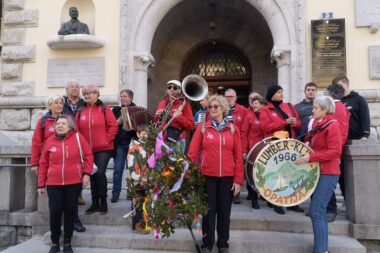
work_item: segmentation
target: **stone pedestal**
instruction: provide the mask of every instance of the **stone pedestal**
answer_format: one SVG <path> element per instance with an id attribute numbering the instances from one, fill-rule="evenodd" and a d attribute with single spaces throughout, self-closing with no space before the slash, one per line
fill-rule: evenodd
<path id="1" fill-rule="evenodd" d="M 24 174 L 26 169 L 19 168 L 5 167 L 0 167 L 0 190 L 1 194 L 0 203 L 0 210 L 10 211 L 9 212 L 25 208 L 24 207 L 25 191 L 25 178 Z M 5 164 L 4 159 L 0 159 L 0 163 Z"/>
<path id="2" fill-rule="evenodd" d="M 380 240 L 380 198 L 376 195 L 380 193 L 380 143 L 375 141 L 367 140 L 369 141 L 354 140 L 346 147 L 344 152 L 345 172 L 346 207 L 347 218 L 352 222 L 352 232 L 354 237 L 358 239 L 367 239 Z"/>

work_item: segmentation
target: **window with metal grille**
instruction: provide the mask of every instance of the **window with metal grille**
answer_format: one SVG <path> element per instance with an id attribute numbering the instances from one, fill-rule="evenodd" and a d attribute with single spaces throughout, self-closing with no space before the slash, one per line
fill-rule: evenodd
<path id="1" fill-rule="evenodd" d="M 193 60 L 187 69 L 187 74 L 197 74 L 204 77 L 210 77 L 233 76 L 247 76 L 247 70 L 242 61 L 238 56 L 235 51 L 229 48 L 221 47 L 210 47 L 202 52 Z"/>

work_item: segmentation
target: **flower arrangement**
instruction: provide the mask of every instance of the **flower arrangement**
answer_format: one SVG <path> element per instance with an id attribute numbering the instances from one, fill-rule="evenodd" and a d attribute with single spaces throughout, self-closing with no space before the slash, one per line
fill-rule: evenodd
<path id="1" fill-rule="evenodd" d="M 169 144 L 164 143 L 161 131 L 159 134 L 153 126 L 149 126 L 147 132 L 147 136 L 144 142 L 144 149 L 148 155 L 145 158 L 139 154 L 139 150 L 132 151 L 131 155 L 135 156 L 140 167 L 144 173 L 139 179 L 138 184 L 135 179 L 127 179 L 128 191 L 130 196 L 138 196 L 137 192 L 143 188 L 146 192 L 146 196 L 139 202 L 142 207 L 146 229 L 151 229 L 156 240 L 170 236 L 174 231 L 176 226 L 187 226 L 191 231 L 191 224 L 195 223 L 197 230 L 201 233 L 200 218 L 207 213 L 208 208 L 204 191 L 204 179 L 200 171 L 195 164 L 193 164 L 176 144 Z M 137 168 L 132 168 L 133 172 Z"/>

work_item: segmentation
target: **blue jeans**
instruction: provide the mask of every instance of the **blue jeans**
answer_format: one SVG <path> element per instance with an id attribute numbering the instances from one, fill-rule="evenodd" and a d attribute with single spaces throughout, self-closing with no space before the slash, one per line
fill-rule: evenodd
<path id="1" fill-rule="evenodd" d="M 314 239 L 314 253 L 323 253 L 327 252 L 328 248 L 328 226 L 326 208 L 329 201 L 336 187 L 339 177 L 334 175 L 320 175 L 320 177 L 313 195 L 310 206 L 310 215 L 313 227 Z"/>
<path id="2" fill-rule="evenodd" d="M 118 145 L 116 149 L 116 154 L 114 160 L 113 184 L 112 195 L 112 196 L 119 197 L 121 191 L 122 179 L 124 169 L 127 156 L 128 155 L 129 145 Z"/>

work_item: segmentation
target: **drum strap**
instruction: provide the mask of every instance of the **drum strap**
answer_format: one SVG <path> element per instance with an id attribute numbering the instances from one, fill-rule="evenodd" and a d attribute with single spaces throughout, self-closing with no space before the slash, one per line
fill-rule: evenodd
<path id="1" fill-rule="evenodd" d="M 326 129 L 331 123 L 337 121 L 334 119 L 332 119 L 328 121 L 321 125 L 315 127 L 315 128 L 308 132 L 302 135 L 297 138 L 298 140 L 302 140 L 302 138 L 308 135 L 312 135 L 316 133 L 318 131 L 320 131 Z"/>

